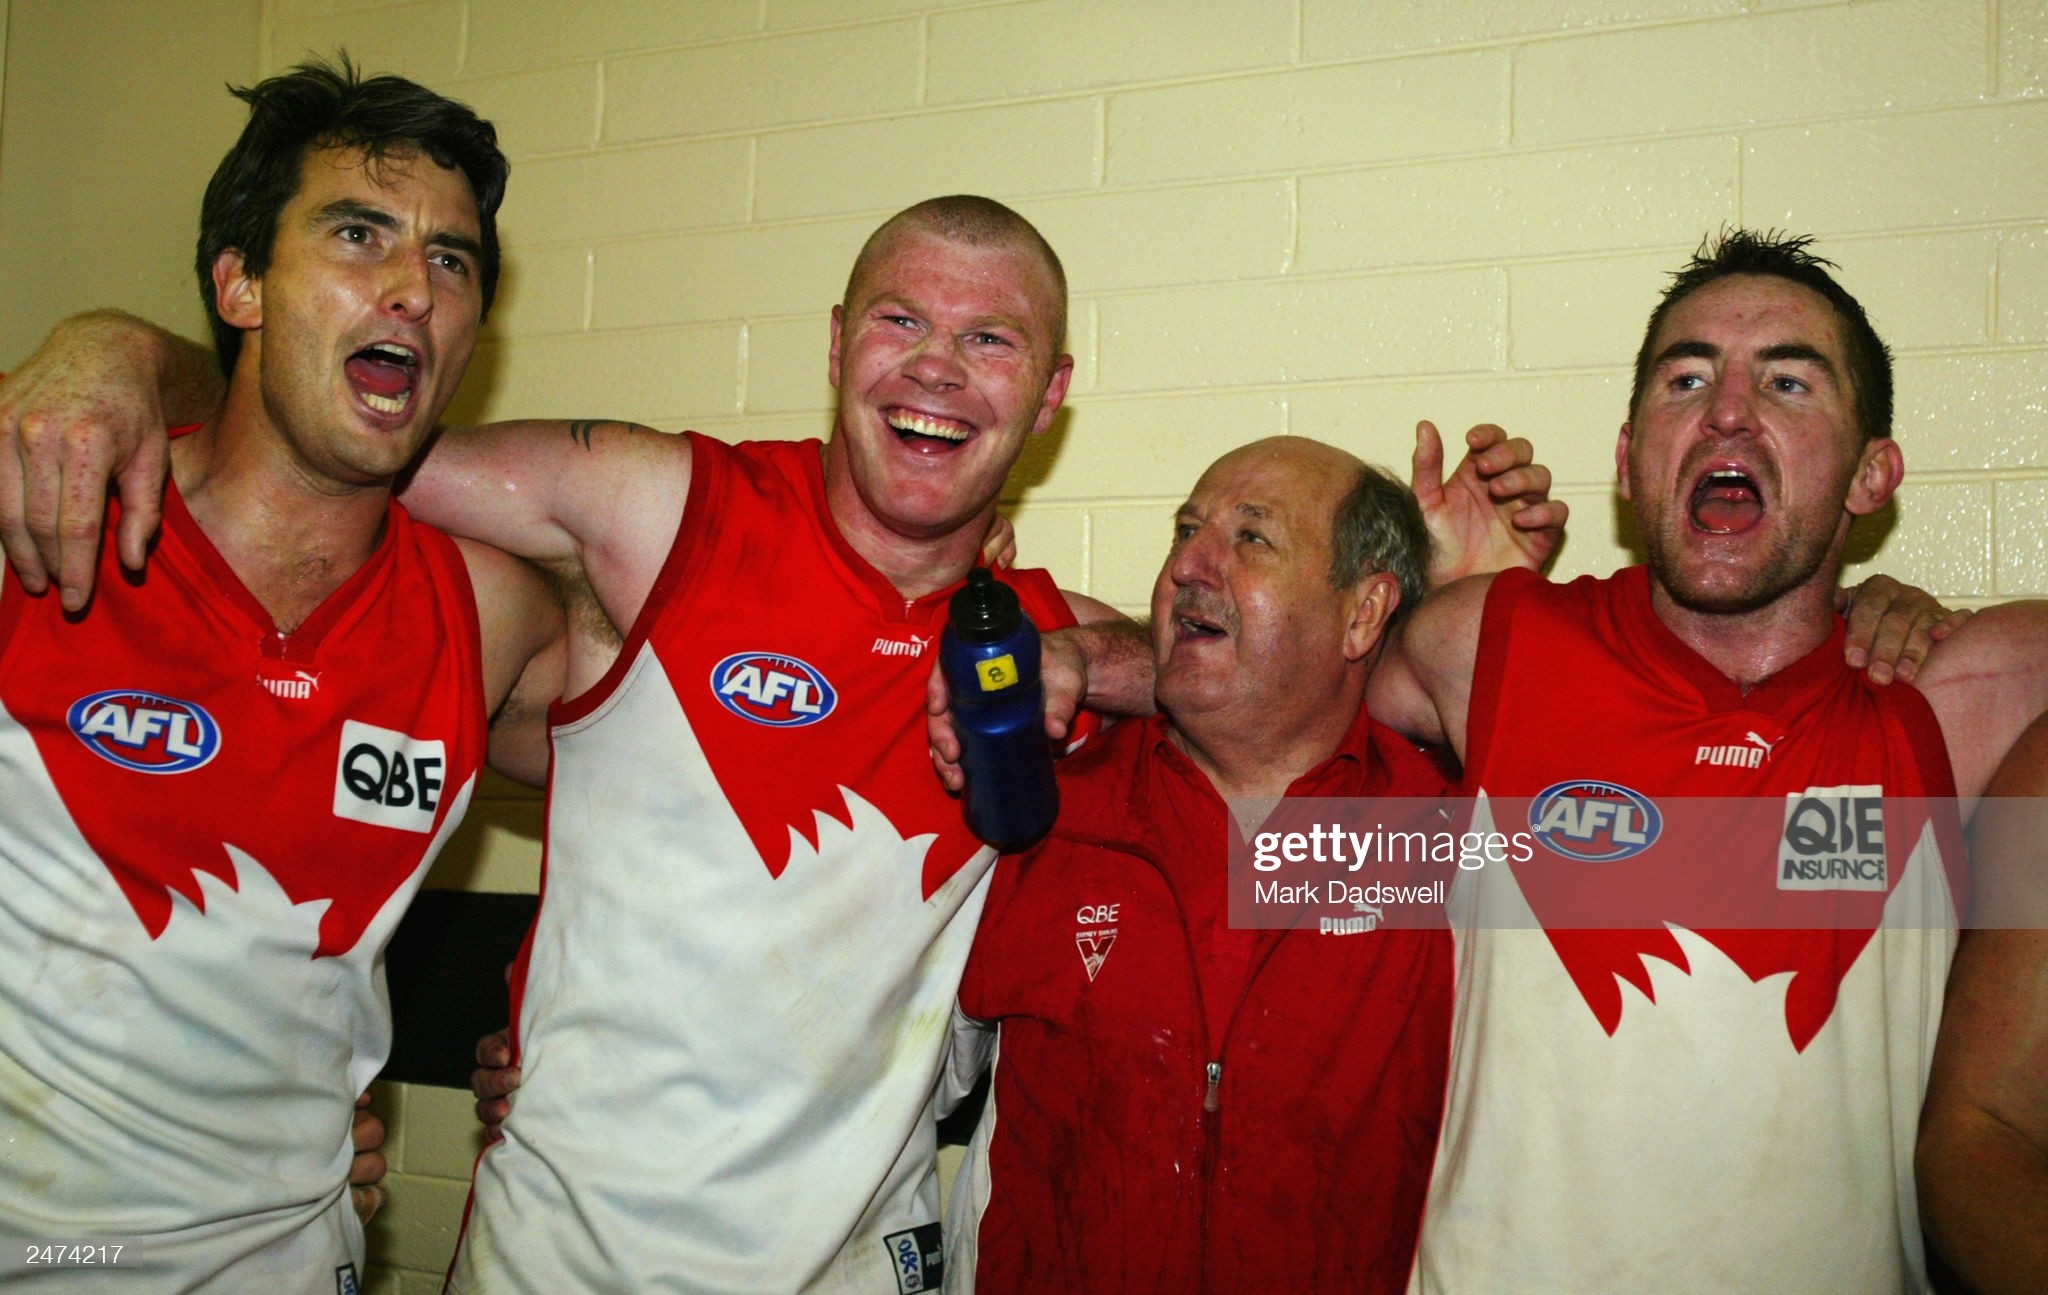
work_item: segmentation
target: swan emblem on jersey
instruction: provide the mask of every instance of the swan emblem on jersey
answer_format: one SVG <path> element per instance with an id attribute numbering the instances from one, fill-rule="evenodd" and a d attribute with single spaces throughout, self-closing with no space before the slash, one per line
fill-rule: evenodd
<path id="1" fill-rule="evenodd" d="M 821 672 L 807 662 L 788 655 L 749 650 L 727 656 L 713 668 L 710 681 L 713 694 L 727 710 L 755 724 L 781 728 L 799 727 L 816 723 L 827 717 L 837 705 L 837 694 Z"/>
<path id="2" fill-rule="evenodd" d="M 115 689 L 93 693 L 74 702 L 66 715 L 70 731 L 93 753 L 120 767 L 148 774 L 178 774 L 202 767 L 214 758 L 221 746 L 221 730 L 211 714 L 194 703 L 141 690 Z"/>
<path id="3" fill-rule="evenodd" d="M 872 655 L 863 636 L 850 648 L 855 657 L 826 656 L 844 691 L 809 660 L 784 652 L 711 650 L 688 670 L 691 684 L 674 692 L 700 733 L 704 759 L 771 876 L 781 877 L 795 850 L 817 851 L 827 821 L 851 828 L 860 818 L 853 806 L 864 803 L 889 825 L 891 838 L 921 841 L 923 896 L 928 899 L 953 875 L 985 853 L 986 847 L 968 830 L 958 804 L 946 795 L 931 770 L 921 696 L 929 668 L 917 658 Z"/>
<path id="4" fill-rule="evenodd" d="M 1662 832 L 1663 814 L 1649 797 L 1617 783 L 1595 780 L 1577 780 L 1556 783 L 1540 792 L 1530 804 L 1528 819 L 1533 836 L 1550 850 L 1565 857 L 1588 862 L 1612 862 L 1638 854 L 1654 845 Z"/>

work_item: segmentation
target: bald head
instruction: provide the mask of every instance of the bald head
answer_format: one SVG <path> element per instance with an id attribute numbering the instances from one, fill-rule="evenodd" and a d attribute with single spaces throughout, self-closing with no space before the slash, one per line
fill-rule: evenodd
<path id="1" fill-rule="evenodd" d="M 1329 517 L 1330 583 L 1334 589 L 1347 589 L 1368 574 L 1385 571 L 1400 583 L 1402 608 L 1413 608 L 1426 592 L 1432 542 L 1411 490 L 1389 474 L 1336 447 L 1303 437 L 1279 436 L 1254 442 L 1225 454 L 1204 474 L 1260 468 L 1292 477 Z"/>
<path id="2" fill-rule="evenodd" d="M 851 311 L 870 272 L 906 238 L 916 234 L 977 248 L 1003 248 L 1021 253 L 1043 268 L 1049 295 L 1050 325 L 1054 355 L 1064 350 L 1067 309 L 1067 286 L 1063 268 L 1056 253 L 1032 224 L 1006 205 L 978 195 L 952 195 L 928 199 L 898 213 L 880 226 L 863 245 L 850 274 L 842 304 Z"/>

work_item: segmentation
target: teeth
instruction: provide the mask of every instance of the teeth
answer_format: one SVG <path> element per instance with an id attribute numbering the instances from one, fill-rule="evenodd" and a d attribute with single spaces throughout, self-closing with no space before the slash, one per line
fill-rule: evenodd
<path id="1" fill-rule="evenodd" d="M 1750 479 L 1746 474 L 1737 470 L 1717 470 L 1708 474 L 1708 481 L 1729 481 L 1746 482 Z"/>
<path id="2" fill-rule="evenodd" d="M 394 344 L 374 344 L 363 349 L 371 352 L 391 357 L 397 362 L 407 364 L 414 362 L 415 356 L 411 350 Z"/>
<path id="3" fill-rule="evenodd" d="M 407 402 L 405 398 L 387 397 L 372 393 L 363 392 L 360 398 L 372 409 L 385 414 L 399 414 L 406 408 Z"/>
<path id="4" fill-rule="evenodd" d="M 912 414 L 899 414 L 888 417 L 888 423 L 893 429 L 958 442 L 967 440 L 970 434 L 967 430 Z"/>

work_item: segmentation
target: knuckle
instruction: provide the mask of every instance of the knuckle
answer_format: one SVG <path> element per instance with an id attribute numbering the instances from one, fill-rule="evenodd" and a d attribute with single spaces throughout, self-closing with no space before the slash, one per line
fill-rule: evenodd
<path id="1" fill-rule="evenodd" d="M 40 411 L 28 411 L 20 415 L 15 421 L 16 431 L 24 446 L 35 447 L 48 444 L 57 435 L 58 423 L 49 415 Z"/>

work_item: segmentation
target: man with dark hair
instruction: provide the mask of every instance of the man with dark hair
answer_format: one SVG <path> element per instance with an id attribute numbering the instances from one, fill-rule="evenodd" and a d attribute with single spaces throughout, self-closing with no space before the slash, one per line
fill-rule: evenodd
<path id="1" fill-rule="evenodd" d="M 1225 893 L 1229 843 L 1238 832 L 1225 797 L 1441 797 L 1448 788 L 1434 761 L 1365 715 L 1361 700 L 1383 637 L 1401 607 L 1420 597 L 1431 543 L 1413 495 L 1389 476 L 1330 446 L 1281 437 L 1233 451 L 1208 468 L 1180 510 L 1151 602 L 1159 716 L 1116 726 L 1061 768 L 1062 813 L 1046 842 L 999 863 L 961 992 L 953 1065 L 962 1086 L 993 1057 L 992 1092 L 949 1207 L 949 1289 L 1024 1293 L 1076 1290 L 1399 1292 L 1409 1273 L 1442 1099 L 1452 999 L 1449 932 L 1305 918 L 1292 929 L 1235 929 Z"/>
<path id="2" fill-rule="evenodd" d="M 441 168 L 462 173 L 475 199 L 481 236 L 467 251 L 475 263 L 481 299 L 480 320 L 488 318 L 501 268 L 495 218 L 505 191 L 510 166 L 497 146 L 495 128 L 464 106 L 405 79 L 386 75 L 364 80 L 344 54 L 332 65 L 312 60 L 259 88 L 232 90 L 252 108 L 250 122 L 213 174 L 202 203 L 196 267 L 221 371 L 232 373 L 243 332 L 223 319 L 211 287 L 212 266 L 223 252 L 237 249 L 249 273 L 260 278 L 268 267 L 281 213 L 300 186 L 298 160 L 308 149 L 350 151 L 378 164 L 393 156 L 424 156 Z"/>
<path id="3" fill-rule="evenodd" d="M 1885 505 L 1904 471 L 1888 426 L 1889 372 L 1861 312 L 1799 241 L 1737 233 L 1703 249 L 1653 318 L 1615 461 L 1649 551 L 1649 566 L 1554 587 L 1515 573 L 1452 584 L 1415 611 L 1373 683 L 1374 711 L 1409 733 L 1446 740 L 1461 756 L 1478 826 L 1533 834 L 1534 860 L 1462 873 L 1451 899 L 1459 978 L 1448 1104 L 1413 1285 L 1417 1291 L 1898 1290 L 1926 1284 L 1911 1164 L 1915 1130 L 1966 878 L 1950 798 L 1970 805 L 2017 734 L 2048 705 L 2048 604 L 2015 602 L 1980 613 L 1932 654 L 1911 687 L 1878 688 L 1845 667 L 1833 593 L 1850 522 Z M 1862 814 L 1856 847 L 1816 861 L 1825 841 L 1795 818 L 1813 804 Z M 1748 798 L 1763 808 L 1705 833 L 1678 829 L 1682 797 Z M 1597 889 L 1600 920 L 1543 924 L 1562 885 Z M 1673 876 L 1746 914 L 1740 930 L 1679 902 Z"/>
<path id="4" fill-rule="evenodd" d="M 1858 423 L 1866 440 L 1891 437 L 1894 400 L 1890 350 L 1870 323 L 1862 305 L 1831 276 L 1834 263 L 1811 253 L 1812 236 L 1789 237 L 1737 228 L 1703 242 L 1691 261 L 1676 273 L 1651 314 L 1635 362 L 1630 408 L 1634 409 L 1643 397 L 1656 357 L 1651 348 L 1666 317 L 1690 295 L 1716 281 L 1734 275 L 1764 275 L 1799 284 L 1821 295 L 1834 308 L 1842 333 L 1842 347 Z"/>
<path id="5" fill-rule="evenodd" d="M 497 552 L 430 532 L 391 501 L 392 479 L 414 457 L 461 379 L 484 307 L 484 251 L 504 170 L 486 122 L 410 83 L 312 65 L 241 91 L 251 122 L 209 190 L 209 212 L 237 211 L 230 234 L 210 224 L 199 268 L 224 345 L 225 403 L 169 447 L 163 533 L 147 576 L 122 580 L 109 550 L 95 605 L 75 614 L 4 574 L 0 583 L 0 958 L 0 1283 L 34 1289 L 331 1293 L 356 1288 L 365 1254 L 348 1193 L 352 1105 L 387 1057 L 391 1025 L 381 962 L 385 942 L 466 804 L 485 757 L 531 779 L 545 764 L 542 705 L 559 690 L 561 614 L 538 574 Z M 483 195 L 435 149 L 467 157 L 499 187 Z"/>

